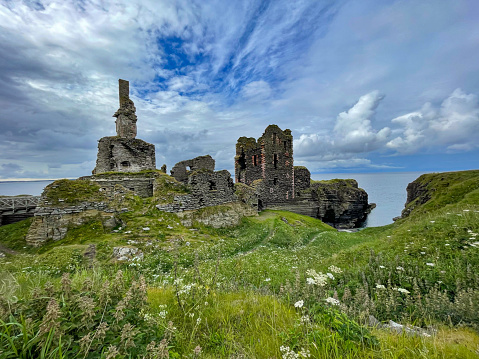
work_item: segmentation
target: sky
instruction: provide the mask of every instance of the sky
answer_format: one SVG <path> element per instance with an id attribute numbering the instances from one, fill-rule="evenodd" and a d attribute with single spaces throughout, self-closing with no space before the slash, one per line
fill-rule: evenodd
<path id="1" fill-rule="evenodd" d="M 479 169 L 479 1 L 475 0 L 304 0 L 237 0 L 231 1 L 217 0 L 0 0 L 0 179 L 27 178 L 72 178 L 90 174 L 95 166 L 98 139 L 115 135 L 115 113 L 118 108 L 118 79 L 130 80 L 130 95 L 137 109 L 138 138 L 156 145 L 157 168 L 166 163 L 169 171 L 176 162 L 207 154 L 216 159 L 216 169 L 234 171 L 235 143 L 240 136 L 259 138 L 269 124 L 291 129 L 294 139 L 294 163 L 309 167 L 312 173 L 422 171 L 423 172 Z"/>

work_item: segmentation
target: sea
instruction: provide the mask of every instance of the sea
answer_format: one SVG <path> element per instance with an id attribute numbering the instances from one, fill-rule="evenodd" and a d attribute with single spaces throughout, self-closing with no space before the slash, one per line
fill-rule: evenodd
<path id="1" fill-rule="evenodd" d="M 381 226 L 393 223 L 393 218 L 400 215 L 407 198 L 406 188 L 408 184 L 420 176 L 423 172 L 392 172 L 387 173 L 331 173 L 311 174 L 313 180 L 326 180 L 338 178 L 343 179 L 351 178 L 356 180 L 360 188 L 362 188 L 368 193 L 369 199 L 369 203 L 376 203 L 376 208 L 370 213 L 364 227 L 374 227 Z M 25 194 L 30 195 L 39 195 L 43 192 L 44 187 L 53 182 L 52 180 L 43 180 L 41 181 L 18 181 L 0 182 L 0 195 L 8 196 L 12 196 Z"/>

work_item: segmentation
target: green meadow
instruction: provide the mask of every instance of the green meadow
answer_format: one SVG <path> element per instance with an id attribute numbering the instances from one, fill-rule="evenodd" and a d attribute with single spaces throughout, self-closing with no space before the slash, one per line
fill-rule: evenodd
<path id="1" fill-rule="evenodd" d="M 390 358 L 478 358 L 479 351 L 479 170 L 424 175 L 419 178 L 431 197 L 425 204 L 413 203 L 410 215 L 388 226 L 369 228 L 353 233 L 340 232 L 316 219 L 283 211 L 264 211 L 255 217 L 245 217 L 237 227 L 217 229 L 194 222 L 192 227 L 184 227 L 177 215 L 158 211 L 155 206 L 159 198 L 127 197 L 124 201 L 132 211 L 119 214 L 121 223 L 113 232 L 104 228 L 100 219 L 69 230 L 65 238 L 38 248 L 29 248 L 24 240 L 32 219 L 0 227 L 0 250 L 7 255 L 0 260 L 0 358 Z M 113 248 L 129 246 L 140 249 L 144 256 L 121 262 L 112 257 Z M 161 197 L 168 198 L 185 189 L 173 187 L 165 176 Z M 80 199 L 98 195 L 94 187 L 74 190 Z M 83 254 L 95 244 L 96 257 L 92 260 Z M 391 322 L 402 325 L 401 330 L 390 329 Z"/>

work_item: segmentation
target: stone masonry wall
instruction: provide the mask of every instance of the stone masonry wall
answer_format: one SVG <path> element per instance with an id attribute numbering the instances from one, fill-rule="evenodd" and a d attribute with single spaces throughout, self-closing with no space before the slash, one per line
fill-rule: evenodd
<path id="1" fill-rule="evenodd" d="M 96 218 L 101 219 L 103 225 L 107 228 L 113 228 L 117 223 L 114 214 L 114 210 L 110 209 L 106 203 L 102 202 L 85 202 L 76 206 L 72 206 L 59 208 L 51 207 L 37 207 L 33 221 L 26 236 L 26 241 L 28 245 L 36 247 L 43 245 L 46 241 L 51 240 L 56 241 L 64 238 L 69 227 L 81 225 Z"/>
<path id="2" fill-rule="evenodd" d="M 112 117 L 116 117 L 116 128 L 117 136 L 124 138 L 134 139 L 137 134 L 137 128 L 136 121 L 137 123 L 136 109 L 133 102 L 129 97 L 129 82 L 125 80 L 119 79 L 119 99 L 120 107 L 117 111 Z"/>
<path id="3" fill-rule="evenodd" d="M 263 180 L 263 184 L 259 188 L 259 195 L 263 206 L 267 207 L 270 204 L 287 202 L 295 197 L 294 188 L 295 185 L 293 163 L 293 138 L 289 129 L 282 131 L 277 125 L 270 125 L 266 129 L 263 135 L 256 141 L 252 138 L 241 137 L 236 145 L 235 168 L 235 181 L 249 185 L 258 180 Z"/>
<path id="4" fill-rule="evenodd" d="M 204 156 L 200 156 L 193 159 L 182 161 L 175 164 L 170 172 L 175 179 L 180 182 L 187 183 L 188 181 L 188 175 L 193 171 L 204 169 L 214 171 L 215 167 L 215 161 L 209 154 Z"/>
<path id="5" fill-rule="evenodd" d="M 155 146 L 139 139 L 131 139 L 115 137 L 104 137 L 99 140 L 97 160 L 95 169 L 93 170 L 93 174 L 98 174 L 106 172 L 139 172 L 145 170 L 156 169 Z"/>
<path id="6" fill-rule="evenodd" d="M 113 198 L 117 190 L 118 192 L 118 186 L 122 186 L 140 197 L 145 198 L 152 197 L 155 179 L 154 175 L 149 176 L 146 174 L 143 176 L 124 174 L 110 174 L 106 177 L 98 176 L 86 176 L 79 178 L 83 180 L 89 180 L 97 183 L 109 198 Z"/>
<path id="7" fill-rule="evenodd" d="M 300 193 L 300 191 L 302 191 L 310 187 L 311 177 L 310 171 L 305 167 L 301 166 L 294 166 L 294 183 L 296 194 L 296 195 Z"/>
<path id="8" fill-rule="evenodd" d="M 188 185 L 191 191 L 189 194 L 175 196 L 173 204 L 159 205 L 155 206 L 160 210 L 168 212 L 179 212 L 187 210 L 192 210 L 210 206 L 214 206 L 238 200 L 234 193 L 234 184 L 229 172 L 225 170 L 215 172 L 208 170 L 199 170 L 190 174 L 188 178 Z"/>

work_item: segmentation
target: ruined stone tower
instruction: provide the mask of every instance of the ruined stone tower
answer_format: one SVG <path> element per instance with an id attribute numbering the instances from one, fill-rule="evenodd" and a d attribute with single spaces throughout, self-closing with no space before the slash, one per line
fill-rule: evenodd
<path id="1" fill-rule="evenodd" d="M 114 115 L 116 118 L 116 128 L 117 136 L 108 137 L 104 137 L 99 140 L 96 166 L 92 173 L 97 174 L 107 172 L 139 172 L 143 170 L 156 169 L 155 150 L 155 146 L 142 140 L 135 138 L 137 134 L 137 123 L 136 109 L 133 102 L 129 97 L 129 82 L 121 79 L 119 81 L 119 99 L 120 107 Z"/>
<path id="2" fill-rule="evenodd" d="M 285 202 L 294 198 L 295 192 L 293 158 L 293 148 L 291 130 L 287 129 L 283 131 L 276 125 L 270 125 L 266 129 L 262 136 L 256 140 L 254 138 L 240 137 L 236 145 L 235 168 L 235 178 L 237 182 L 255 186 L 261 202 L 257 204 L 260 208 L 268 204 Z"/>
<path id="3" fill-rule="evenodd" d="M 137 130 L 136 121 L 137 123 L 136 109 L 133 102 L 129 97 L 129 82 L 125 80 L 119 79 L 119 99 L 120 107 L 117 111 L 113 116 L 117 118 L 115 122 L 116 122 L 116 131 L 118 137 L 127 138 L 135 138 L 137 134 Z"/>

